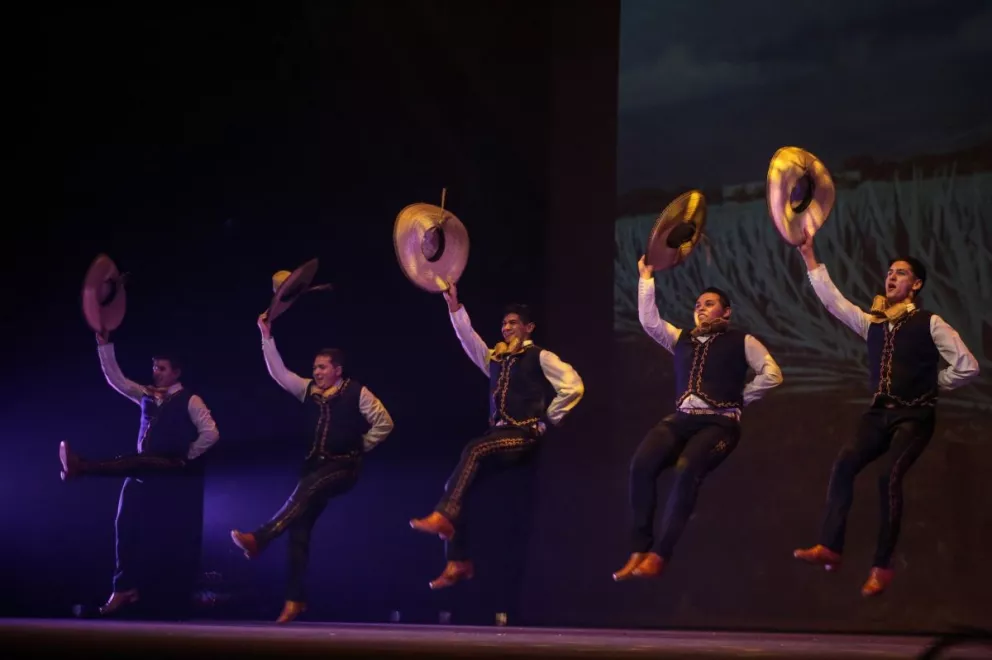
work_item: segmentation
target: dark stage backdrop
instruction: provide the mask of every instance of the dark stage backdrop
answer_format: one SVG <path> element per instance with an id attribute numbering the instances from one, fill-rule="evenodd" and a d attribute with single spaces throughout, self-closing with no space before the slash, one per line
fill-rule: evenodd
<path id="1" fill-rule="evenodd" d="M 526 3 L 366 2 L 223 7 L 57 8 L 37 18 L 35 82 L 42 93 L 30 136 L 37 144 L 24 194 L 41 202 L 45 214 L 20 223 L 3 267 L 15 313 L 4 315 L 2 514 L 3 615 L 68 615 L 73 603 L 98 604 L 109 594 L 113 564 L 113 524 L 119 480 L 59 481 L 57 442 L 67 438 L 83 456 L 111 455 L 133 450 L 139 409 L 108 388 L 99 370 L 95 343 L 79 312 L 80 279 L 96 253 L 107 252 L 130 277 L 127 319 L 114 337 L 124 373 L 147 383 L 153 352 L 175 348 L 186 357 L 185 383 L 205 397 L 223 437 L 211 452 L 204 527 L 204 567 L 221 602 L 200 612 L 207 616 L 273 619 L 282 605 L 286 543 L 280 540 L 257 563 L 246 562 L 229 542 L 230 528 L 252 529 L 277 510 L 292 490 L 305 447 L 298 433 L 298 405 L 267 376 L 254 320 L 271 299 L 271 273 L 319 257 L 318 281 L 334 283 L 334 292 L 304 297 L 273 328 L 287 366 L 306 375 L 317 348 L 340 345 L 352 356 L 353 374 L 383 400 L 396 421 L 395 433 L 369 456 L 359 486 L 331 504 L 315 529 L 310 577 L 311 617 L 316 620 L 387 621 L 396 610 L 404 621 L 434 621 L 447 610 L 455 623 L 491 623 L 498 611 L 515 620 L 530 520 L 528 473 L 493 482 L 474 503 L 495 524 L 475 530 L 479 579 L 461 589 L 432 594 L 426 584 L 444 568 L 441 542 L 408 529 L 408 519 L 430 512 L 465 442 L 486 427 L 487 382 L 457 344 L 442 297 L 422 292 L 405 279 L 396 262 L 391 235 L 395 216 L 407 203 L 437 202 L 447 186 L 447 205 L 470 228 L 471 256 L 459 290 L 480 334 L 494 344 L 505 302 L 532 302 L 543 327 L 548 309 L 545 268 L 549 160 L 551 12 Z"/>
<path id="2" fill-rule="evenodd" d="M 790 549 L 812 537 L 830 461 L 860 412 L 859 347 L 816 311 L 793 254 L 776 242 L 758 197 L 725 201 L 711 192 L 712 266 L 699 253 L 663 287 L 675 297 L 658 302 L 679 322 L 708 273 L 758 309 L 737 317 L 770 345 L 786 371 L 787 385 L 747 414 L 744 443 L 707 486 L 670 574 L 653 585 L 614 585 L 609 575 L 626 558 L 626 463 L 644 431 L 671 408 L 670 361 L 631 324 L 634 261 L 653 215 L 686 184 L 721 190 L 726 182 L 761 182 L 773 149 L 794 141 L 823 156 L 835 172 L 862 171 L 844 195 L 867 189 L 861 202 L 842 200 L 820 244 L 820 255 L 837 272 L 857 204 L 872 205 L 866 248 L 877 262 L 889 241 L 934 241 L 925 258 L 941 250 L 927 295 L 987 365 L 988 302 L 987 234 L 972 234 L 963 253 L 949 237 L 987 224 L 989 195 L 979 184 L 988 104 L 973 81 L 986 53 L 978 17 L 961 18 L 971 5 L 930 15 L 919 2 L 875 17 L 804 12 L 826 45 L 855 26 L 867 26 L 858 41 L 805 51 L 833 53 L 830 61 L 789 61 L 796 48 L 759 36 L 810 33 L 772 28 L 776 20 L 727 8 L 705 17 L 607 2 L 362 2 L 225 8 L 53 9 L 34 20 L 35 56 L 23 58 L 40 91 L 25 100 L 35 111 L 22 197 L 39 201 L 46 212 L 19 223 L 3 263 L 11 313 L 3 316 L 2 476 L 2 616 L 65 616 L 74 603 L 96 604 L 109 593 L 117 481 L 59 482 L 56 448 L 67 437 L 86 455 L 114 454 L 132 449 L 139 411 L 105 385 L 78 305 L 81 276 L 96 252 L 107 252 L 132 276 L 127 319 L 115 337 L 125 373 L 144 381 L 153 351 L 178 347 L 188 360 L 186 383 L 204 396 L 222 431 L 208 474 L 203 565 L 219 603 L 199 609 L 207 617 L 272 619 L 282 603 L 284 543 L 250 564 L 229 544 L 228 529 L 254 527 L 278 508 L 292 487 L 303 447 L 295 434 L 297 405 L 265 373 L 254 319 L 269 301 L 271 274 L 315 256 L 335 292 L 308 296 L 277 322 L 275 332 L 288 366 L 304 373 L 316 348 L 337 344 L 352 353 L 355 375 L 379 395 L 397 420 L 394 435 L 369 455 L 360 486 L 330 506 L 314 532 L 310 618 L 322 620 L 432 622 L 447 610 L 455 623 L 491 623 L 496 612 L 508 612 L 511 623 L 552 625 L 877 630 L 950 627 L 954 622 L 989 623 L 976 604 L 989 577 L 976 548 L 989 542 L 988 494 L 976 479 L 989 468 L 988 446 L 977 442 L 988 419 L 988 388 L 980 383 L 943 401 L 937 441 L 911 475 L 899 578 L 885 599 L 862 605 L 856 591 L 867 567 L 875 506 L 867 474 L 852 518 L 850 568 L 831 580 L 792 563 Z M 444 565 L 439 542 L 408 530 L 407 519 L 430 511 L 464 442 L 485 425 L 486 383 L 455 341 L 442 300 L 413 288 L 397 267 L 391 244 L 392 219 L 409 202 L 438 200 L 441 187 L 471 233 L 472 253 L 459 290 L 482 337 L 495 342 L 502 303 L 523 300 L 538 306 L 538 341 L 575 365 L 586 381 L 587 397 L 528 470 L 483 484 L 474 504 L 489 524 L 475 530 L 476 581 L 453 590 L 431 594 L 426 584 Z M 893 23 L 901 45 L 926 34 L 947 53 L 960 41 L 970 67 L 945 67 L 920 54 L 871 74 L 920 95 L 884 111 L 875 106 L 893 94 L 855 75 L 867 62 L 890 63 L 873 36 Z M 775 288 L 792 283 L 790 302 L 817 348 L 789 345 Z M 921 154 L 970 150 L 974 155 L 922 162 L 920 174 L 901 165 Z M 814 357 L 837 384 L 802 376 Z M 976 295 L 952 305 L 943 278 Z M 764 77 L 784 51 L 788 77 Z M 880 266 L 870 263 L 859 277 L 872 287 Z M 942 233 L 929 233 L 908 222 L 910 212 Z M 868 297 L 853 281 L 840 281 L 848 295 Z M 955 140 L 937 146 L 924 142 L 942 131 Z"/>
<path id="3" fill-rule="evenodd" d="M 989 545 L 992 495 L 983 484 L 992 464 L 992 232 L 992 100 L 986 87 L 972 84 L 992 71 L 992 10 L 983 2 L 793 3 L 787 12 L 767 3 L 659 3 L 625 0 L 621 22 L 614 279 L 615 417 L 600 469 L 603 530 L 613 537 L 612 565 L 620 566 L 626 554 L 624 502 L 627 460 L 646 431 L 675 406 L 671 356 L 643 333 L 636 314 L 637 262 L 658 212 L 676 195 L 690 188 L 704 189 L 709 202 L 706 240 L 684 266 L 655 275 L 661 316 L 681 327 L 691 327 L 691 306 L 707 285 L 726 289 L 734 302 L 734 322 L 764 341 L 783 369 L 785 384 L 743 414 L 743 439 L 737 451 L 704 483 L 698 507 L 665 577 L 656 584 L 597 589 L 600 611 L 613 620 L 650 625 L 878 630 L 943 629 L 958 623 L 990 624 L 992 615 L 981 604 L 992 575 L 980 549 Z M 857 592 L 870 567 L 879 513 L 875 468 L 866 469 L 857 484 L 843 572 L 831 576 L 791 559 L 792 548 L 814 544 L 831 464 L 841 445 L 851 438 L 869 397 L 864 343 L 823 309 L 809 286 L 799 255 L 782 241 L 768 218 L 764 177 L 773 151 L 784 145 L 804 146 L 825 161 L 839 187 L 836 208 L 815 244 L 841 292 L 866 309 L 881 286 L 888 260 L 899 254 L 916 255 L 930 268 L 922 303 L 954 326 L 982 365 L 982 379 L 941 398 L 934 441 L 905 480 L 905 518 L 890 593 L 866 603 Z"/>

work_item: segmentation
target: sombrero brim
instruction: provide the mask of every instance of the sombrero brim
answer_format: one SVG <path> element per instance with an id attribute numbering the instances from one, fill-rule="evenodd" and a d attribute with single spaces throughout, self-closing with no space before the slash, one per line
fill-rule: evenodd
<path id="1" fill-rule="evenodd" d="M 816 156 L 798 147 L 783 147 L 776 152 L 770 162 L 766 185 L 766 195 L 769 214 L 777 230 L 786 242 L 795 246 L 803 243 L 806 235 L 812 236 L 824 225 L 832 209 L 836 198 L 835 185 L 827 168 Z M 802 199 L 793 198 L 798 186 L 805 178 L 811 192 Z"/>
<path id="2" fill-rule="evenodd" d="M 274 294 L 267 311 L 267 319 L 270 323 L 292 306 L 293 303 L 309 289 L 319 267 L 319 260 L 314 258 L 295 269 L 278 288 Z"/>
<path id="3" fill-rule="evenodd" d="M 84 278 L 81 300 L 84 319 L 93 332 L 107 332 L 115 330 L 121 325 L 126 311 L 126 295 L 124 283 L 120 273 L 114 262 L 106 254 L 99 254 L 91 264 Z"/>
<path id="4" fill-rule="evenodd" d="M 662 212 L 654 224 L 648 239 L 645 262 L 656 270 L 664 270 L 683 263 L 691 253 L 702 236 L 705 225 L 707 210 L 706 198 L 701 191 L 693 190 L 682 194 L 670 203 Z"/>
<path id="5" fill-rule="evenodd" d="M 414 203 L 402 209 L 396 218 L 393 235 L 395 252 L 401 269 L 410 281 L 423 290 L 434 293 L 446 291 L 449 283 L 457 283 L 466 267 L 469 250 L 469 238 L 467 230 L 459 218 L 447 210 L 443 211 L 443 224 L 441 207 L 426 203 Z M 434 249 L 425 252 L 425 239 L 430 231 Z M 439 224 L 439 230 L 431 232 Z"/>

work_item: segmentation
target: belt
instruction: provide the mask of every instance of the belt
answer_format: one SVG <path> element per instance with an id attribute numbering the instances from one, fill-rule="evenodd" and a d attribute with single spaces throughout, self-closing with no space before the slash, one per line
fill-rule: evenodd
<path id="1" fill-rule="evenodd" d="M 350 460 L 357 459 L 361 456 L 361 452 L 356 451 L 343 454 L 332 454 L 320 452 L 313 452 L 312 457 L 328 460 Z"/>
<path id="2" fill-rule="evenodd" d="M 531 424 L 521 425 L 516 424 L 512 424 L 504 420 L 499 420 L 492 424 L 492 425 L 496 427 L 503 427 L 522 428 L 526 429 L 531 427 L 538 423 L 537 420 Z"/>
<path id="3" fill-rule="evenodd" d="M 885 395 L 877 395 L 870 405 L 870 409 L 883 409 L 887 410 L 904 409 L 922 409 L 935 408 L 937 399 L 935 398 L 930 398 L 915 402 L 915 405 L 908 405 L 904 403 L 896 401 Z"/>
<path id="4" fill-rule="evenodd" d="M 536 432 L 538 436 L 543 435 L 546 429 L 545 429 L 540 421 L 536 421 L 530 424 L 523 425 L 510 423 L 504 420 L 498 420 L 490 426 L 493 428 L 512 428 L 519 429 L 530 432 Z"/>
<path id="5" fill-rule="evenodd" d="M 725 410 L 698 408 L 687 408 L 683 409 L 678 409 L 679 413 L 691 415 L 715 415 L 730 418 L 736 420 L 740 420 L 740 412 L 735 410 Z"/>

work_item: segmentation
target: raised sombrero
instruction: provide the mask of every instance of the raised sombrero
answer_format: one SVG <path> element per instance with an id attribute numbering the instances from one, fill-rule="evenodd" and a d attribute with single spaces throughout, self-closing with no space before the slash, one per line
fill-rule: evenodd
<path id="1" fill-rule="evenodd" d="M 766 181 L 766 196 L 769 213 L 776 228 L 785 241 L 794 246 L 802 244 L 807 235 L 812 236 L 826 221 L 835 202 L 836 194 L 835 184 L 825 165 L 813 154 L 798 147 L 780 148 L 771 159 Z"/>
<path id="2" fill-rule="evenodd" d="M 125 282 L 126 276 L 122 275 L 113 261 L 106 254 L 99 254 L 91 264 L 84 278 L 81 301 L 83 315 L 89 327 L 100 334 L 116 330 L 121 324 L 125 315 L 126 307 Z"/>
<path id="3" fill-rule="evenodd" d="M 429 292 L 444 292 L 450 283 L 457 283 L 466 266 L 469 250 L 469 236 L 464 224 L 450 211 L 428 203 L 415 203 L 403 208 L 396 217 L 393 235 L 395 252 L 402 271 L 415 285 Z"/>
<path id="4" fill-rule="evenodd" d="M 691 253 L 702 237 L 706 219 L 707 207 L 705 196 L 697 189 L 682 194 L 666 206 L 656 221 L 648 238 L 645 262 L 656 270 L 668 269 L 684 262 Z"/>
<path id="5" fill-rule="evenodd" d="M 270 323 L 289 308 L 299 297 L 309 292 L 319 290 L 330 290 L 332 286 L 327 284 L 311 286 L 319 265 L 318 258 L 313 258 L 292 271 L 281 270 L 272 275 L 273 297 L 267 311 L 267 319 Z"/>

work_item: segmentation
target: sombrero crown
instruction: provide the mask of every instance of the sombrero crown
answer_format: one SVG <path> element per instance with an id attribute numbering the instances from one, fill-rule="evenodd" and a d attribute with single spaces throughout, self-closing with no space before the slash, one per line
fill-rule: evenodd
<path id="1" fill-rule="evenodd" d="M 835 202 L 836 194 L 835 185 L 829 172 L 823 163 L 813 154 L 798 147 L 782 147 L 773 155 L 769 167 L 766 184 L 766 196 L 769 213 L 776 228 L 785 241 L 792 245 L 803 244 L 806 235 L 812 236 L 826 221 Z"/>
<path id="2" fill-rule="evenodd" d="M 393 235 L 395 252 L 402 271 L 415 285 L 429 292 L 441 292 L 447 290 L 449 283 L 456 283 L 461 276 L 467 263 L 469 248 L 468 232 L 459 218 L 446 209 L 428 203 L 415 203 L 403 208 L 396 218 Z"/>
<path id="3" fill-rule="evenodd" d="M 656 270 L 668 269 L 684 262 L 702 237 L 706 219 L 707 209 L 706 199 L 701 191 L 693 190 L 682 194 L 666 206 L 656 221 L 649 236 L 645 262 Z"/>
<path id="4" fill-rule="evenodd" d="M 82 291 L 82 311 L 87 324 L 96 332 L 107 332 L 115 330 L 121 325 L 126 312 L 125 276 L 122 276 L 114 262 L 106 254 L 99 254 L 91 264 L 85 276 Z"/>

